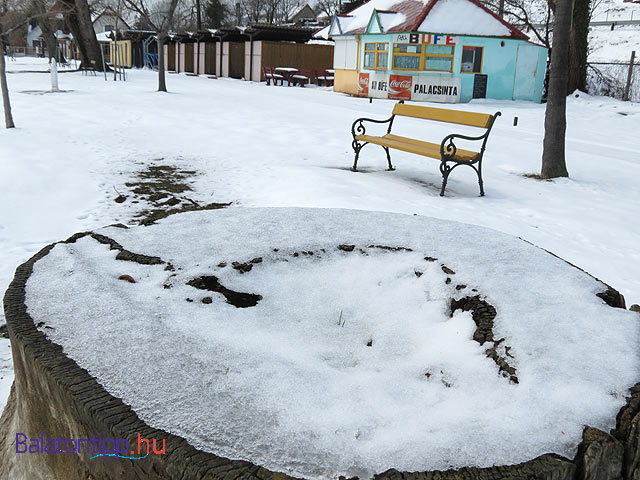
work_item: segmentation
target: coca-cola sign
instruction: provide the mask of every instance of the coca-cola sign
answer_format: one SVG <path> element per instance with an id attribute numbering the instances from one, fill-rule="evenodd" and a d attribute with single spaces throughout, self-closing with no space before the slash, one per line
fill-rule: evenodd
<path id="1" fill-rule="evenodd" d="M 393 74 L 389 76 L 388 98 L 392 99 L 405 100 L 411 100 L 412 76 L 400 75 L 393 75 Z"/>
<path id="2" fill-rule="evenodd" d="M 367 73 L 360 73 L 359 75 L 358 88 L 358 95 L 364 96 L 368 96 L 369 94 L 369 74 Z"/>
<path id="3" fill-rule="evenodd" d="M 403 90 L 411 87 L 411 81 L 409 80 L 404 80 L 400 81 L 396 80 L 391 80 L 390 83 L 390 87 L 397 89 Z"/>

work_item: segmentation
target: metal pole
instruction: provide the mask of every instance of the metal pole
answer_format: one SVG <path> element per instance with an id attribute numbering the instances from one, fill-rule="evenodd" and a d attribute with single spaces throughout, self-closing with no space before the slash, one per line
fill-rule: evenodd
<path id="1" fill-rule="evenodd" d="M 248 81 L 252 81 L 253 61 L 253 50 L 254 45 L 253 44 L 253 33 L 252 33 L 248 36 L 250 36 L 250 49 L 249 70 L 249 76 Z"/>
<path id="2" fill-rule="evenodd" d="M 635 50 L 631 52 L 631 56 L 626 84 L 624 90 L 623 98 L 624 102 L 629 100 L 630 89 L 632 77 L 633 69 L 635 58 Z"/>
<path id="3" fill-rule="evenodd" d="M 107 81 L 107 74 L 105 62 L 104 53 L 104 45 L 101 43 L 100 42 L 100 46 L 102 61 L 104 76 L 105 81 Z M 109 45 L 106 46 L 109 47 Z"/>

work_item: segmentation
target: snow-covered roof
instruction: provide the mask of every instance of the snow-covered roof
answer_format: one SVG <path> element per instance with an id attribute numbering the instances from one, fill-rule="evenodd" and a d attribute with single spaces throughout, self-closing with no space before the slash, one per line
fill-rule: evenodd
<path id="1" fill-rule="evenodd" d="M 112 31 L 105 31 L 96 34 L 96 39 L 97 37 L 98 42 L 108 42 L 112 41 L 111 34 L 112 36 Z"/>
<path id="2" fill-rule="evenodd" d="M 330 26 L 316 33 L 316 37 L 327 38 L 324 36 L 362 34 L 366 32 L 371 33 L 389 33 L 415 31 L 464 35 L 473 35 L 523 39 L 529 39 L 526 35 L 481 4 L 478 0 L 372 0 L 346 15 L 335 15 Z"/>
<path id="3" fill-rule="evenodd" d="M 488 15 L 486 11 L 473 2 L 466 0 L 439 0 L 431 9 L 417 30 L 436 33 L 473 34 L 473 35 L 507 37 L 512 35 L 508 26 L 497 18 L 491 15 Z M 455 11 L 455 16 L 450 13 Z"/>

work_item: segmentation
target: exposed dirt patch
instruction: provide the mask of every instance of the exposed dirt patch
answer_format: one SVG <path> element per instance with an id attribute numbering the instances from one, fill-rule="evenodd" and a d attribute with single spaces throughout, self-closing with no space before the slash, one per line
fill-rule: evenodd
<path id="1" fill-rule="evenodd" d="M 619 308 L 626 309 L 625 299 L 618 291 L 607 285 L 607 289 L 603 292 L 597 293 L 595 294 L 610 306 L 615 308 Z"/>
<path id="2" fill-rule="evenodd" d="M 481 345 L 490 344 L 489 348 L 485 351 L 485 355 L 493 360 L 498 367 L 500 373 L 514 383 L 519 383 L 517 375 L 516 369 L 509 364 L 508 358 L 513 358 L 510 352 L 512 347 L 504 345 L 505 338 L 495 340 L 493 330 L 494 324 L 494 320 L 497 314 L 496 309 L 490 304 L 477 295 L 472 297 L 465 297 L 458 300 L 454 299 L 451 300 L 451 317 L 456 310 L 471 311 L 473 319 L 477 327 L 474 333 L 473 339 Z"/>
<path id="3" fill-rule="evenodd" d="M 118 250 L 115 260 L 130 261 L 146 265 L 166 264 L 160 257 L 153 256 L 149 256 L 142 254 L 138 254 L 127 250 L 114 240 L 106 236 L 91 232 L 81 232 L 74 235 L 65 241 L 65 243 L 75 243 L 77 240 L 86 236 L 90 236 L 98 242 L 109 246 L 111 250 Z M 123 226 L 121 227 L 128 228 Z"/>
<path id="4" fill-rule="evenodd" d="M 220 293 L 226 298 L 226 302 L 238 308 L 244 308 L 256 306 L 259 301 L 262 300 L 262 296 L 257 294 L 237 292 L 227 288 L 220 284 L 219 279 L 215 276 L 203 276 L 191 280 L 186 284 L 188 285 L 201 290 L 205 290 Z M 212 299 L 210 297 L 206 297 L 201 301 L 204 303 L 212 303 Z"/>
<path id="5" fill-rule="evenodd" d="M 388 246 L 384 245 L 368 245 L 367 249 L 368 248 L 374 248 L 379 249 L 396 252 L 399 251 L 405 251 L 410 252 L 414 251 L 411 248 L 399 246 L 399 247 Z"/>
<path id="6" fill-rule="evenodd" d="M 549 182 L 554 180 L 552 179 L 546 178 L 539 174 L 531 173 L 527 173 L 529 174 L 523 174 L 522 176 L 526 178 L 543 181 L 547 181 Z"/>
<path id="7" fill-rule="evenodd" d="M 183 170 L 171 165 L 151 165 L 137 173 L 135 181 L 125 183 L 134 199 L 130 203 L 138 203 L 147 204 L 133 216 L 142 225 L 150 225 L 161 219 L 177 213 L 192 211 L 217 209 L 227 207 L 231 203 L 216 203 L 200 204 L 187 196 L 192 190 L 192 178 L 199 173 L 194 170 Z M 124 203 L 130 196 L 121 194 L 114 199 L 118 203 Z"/>

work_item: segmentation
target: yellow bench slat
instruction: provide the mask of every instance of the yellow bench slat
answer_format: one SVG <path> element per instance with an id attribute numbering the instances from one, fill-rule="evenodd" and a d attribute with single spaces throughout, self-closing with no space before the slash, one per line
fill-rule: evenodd
<path id="1" fill-rule="evenodd" d="M 354 138 L 357 140 L 375 144 L 409 152 L 420 155 L 434 158 L 441 159 L 440 150 L 440 144 L 421 141 L 405 137 L 398 136 L 391 134 L 387 134 L 382 136 L 359 135 Z M 479 153 L 458 148 L 456 152 L 456 159 L 462 161 L 471 161 L 476 159 L 479 155 Z"/>
<path id="2" fill-rule="evenodd" d="M 467 112 L 455 110 L 451 110 L 414 105 L 410 105 L 397 103 L 394 108 L 392 114 L 397 115 L 417 118 L 437 121 L 464 125 L 484 128 L 488 128 L 493 115 L 474 112 Z"/>

